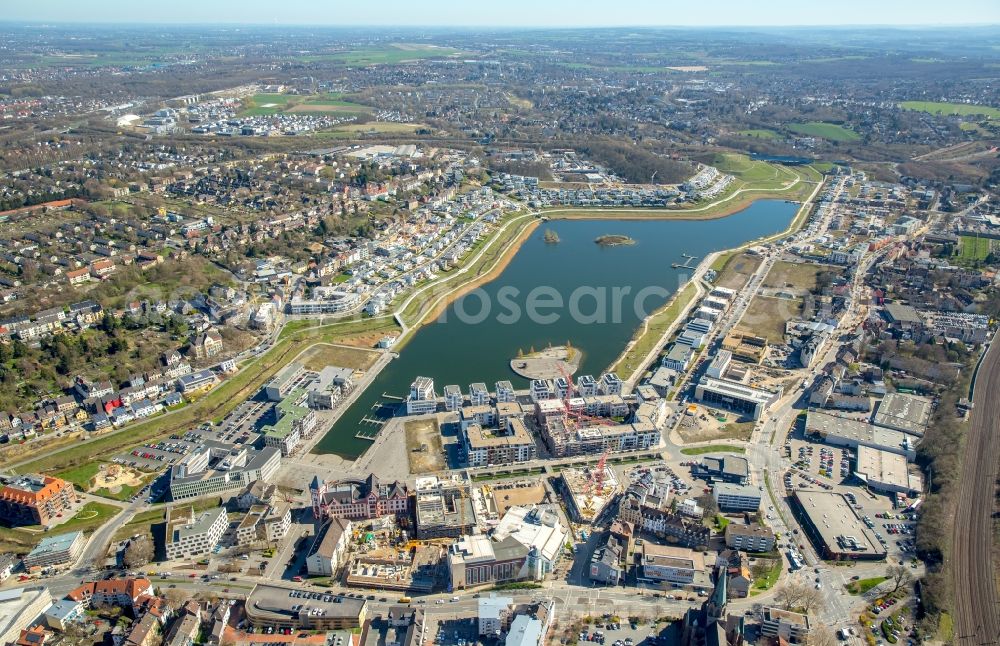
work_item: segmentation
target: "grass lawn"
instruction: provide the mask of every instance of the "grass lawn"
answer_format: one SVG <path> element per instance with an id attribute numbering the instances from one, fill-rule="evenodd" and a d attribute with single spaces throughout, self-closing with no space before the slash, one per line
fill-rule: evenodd
<path id="1" fill-rule="evenodd" d="M 766 576 L 755 579 L 754 584 L 754 588 L 758 590 L 769 590 L 777 581 L 780 575 L 782 568 L 782 561 L 780 558 L 774 560 L 766 575 Z"/>
<path id="2" fill-rule="evenodd" d="M 329 365 L 359 370 L 368 370 L 378 359 L 380 353 L 355 347 L 324 344 L 318 344 L 302 357 L 302 364 L 309 370 L 319 371 Z"/>
<path id="3" fill-rule="evenodd" d="M 759 257 L 744 253 L 731 252 L 724 257 L 720 256 L 713 265 L 713 270 L 723 260 L 722 269 L 716 269 L 717 277 L 714 283 L 715 285 L 739 291 L 743 288 L 762 262 Z"/>
<path id="4" fill-rule="evenodd" d="M 900 109 L 926 112 L 938 115 L 979 116 L 985 116 L 991 119 L 1000 119 L 1000 109 L 988 106 L 972 104 L 940 102 L 924 101 L 907 101 L 900 103 Z"/>
<path id="5" fill-rule="evenodd" d="M 795 133 L 800 135 L 817 137 L 836 142 L 848 142 L 860 140 L 860 135 L 854 131 L 834 123 L 820 122 L 807 122 L 805 123 L 791 123 L 786 125 L 787 129 Z"/>
<path id="6" fill-rule="evenodd" d="M 845 587 L 850 594 L 855 595 L 862 595 L 883 582 L 887 580 L 887 577 L 882 576 L 870 578 L 849 582 Z"/>
<path id="7" fill-rule="evenodd" d="M 802 299 L 791 299 L 767 297 L 757 295 L 752 300 L 738 326 L 738 330 L 749 332 L 755 335 L 767 338 L 769 343 L 775 344 L 784 342 L 785 326 L 788 321 L 801 316 L 803 305 Z"/>
<path id="8" fill-rule="evenodd" d="M 736 133 L 742 136 L 764 139 L 778 139 L 781 135 L 775 131 L 767 129 L 748 129 L 740 131 Z"/>
<path id="9" fill-rule="evenodd" d="M 365 123 L 355 123 L 339 125 L 331 129 L 316 133 L 317 138 L 348 138 L 359 135 L 369 134 L 401 134 L 408 135 L 428 126 L 422 124 L 387 122 L 369 122 Z"/>
<path id="10" fill-rule="evenodd" d="M 64 523 L 52 529 L 49 533 L 54 535 L 74 531 L 80 531 L 89 532 L 101 526 L 109 519 L 117 514 L 121 510 L 117 506 L 93 502 L 87 502 L 76 515 Z"/>
<path id="11" fill-rule="evenodd" d="M 985 238 L 979 238 L 975 236 L 961 236 L 959 244 L 958 255 L 958 260 L 960 264 L 971 265 L 984 261 L 990 255 L 992 248 L 992 240 Z"/>
<path id="12" fill-rule="evenodd" d="M 716 514 L 714 518 L 714 524 L 715 528 L 719 533 L 723 533 L 728 525 L 731 521 L 726 517 L 720 514 Z"/>
<path id="13" fill-rule="evenodd" d="M 780 261 L 775 263 L 765 278 L 763 286 L 776 289 L 789 288 L 812 290 L 817 286 L 817 276 L 823 272 L 834 272 L 841 273 L 841 269 L 835 267 L 810 263 L 796 263 Z"/>
<path id="14" fill-rule="evenodd" d="M 101 462 L 90 462 L 56 472 L 55 476 L 71 482 L 81 490 L 86 490 L 91 480 L 100 470 Z"/>
<path id="15" fill-rule="evenodd" d="M 690 282 L 678 292 L 660 309 L 651 315 L 645 328 L 640 327 L 633 336 L 629 348 L 612 368 L 622 379 L 629 379 L 634 372 L 640 368 L 640 363 L 659 341 L 668 328 L 674 323 L 684 309 L 693 300 L 697 293 L 695 285 Z"/>
<path id="16" fill-rule="evenodd" d="M 720 452 L 737 453 L 745 453 L 745 448 L 741 446 L 722 444 L 717 445 L 712 445 L 697 447 L 690 447 L 681 449 L 681 453 L 685 455 L 697 455 Z"/>

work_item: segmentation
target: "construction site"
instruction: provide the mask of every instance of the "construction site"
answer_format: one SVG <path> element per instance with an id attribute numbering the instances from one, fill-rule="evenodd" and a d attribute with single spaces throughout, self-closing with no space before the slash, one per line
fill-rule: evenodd
<path id="1" fill-rule="evenodd" d="M 576 468 L 566 468 L 561 471 L 559 484 L 567 494 L 565 498 L 567 509 L 572 520 L 579 523 L 591 523 L 595 521 L 614 498 L 619 489 L 619 484 L 612 468 L 606 465 L 606 452 L 594 467 Z"/>

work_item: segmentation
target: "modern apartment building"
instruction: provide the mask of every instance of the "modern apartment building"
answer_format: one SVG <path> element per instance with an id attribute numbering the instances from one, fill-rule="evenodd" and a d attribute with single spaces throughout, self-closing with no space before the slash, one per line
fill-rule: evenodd
<path id="1" fill-rule="evenodd" d="M 0 490 L 0 519 L 11 526 L 28 525 L 47 525 L 59 515 L 68 511 L 77 500 L 73 485 L 65 480 L 51 476 L 38 474 L 16 477 Z"/>
<path id="2" fill-rule="evenodd" d="M 228 517 L 225 509 L 221 507 L 204 511 L 195 517 L 193 508 L 181 507 L 167 511 L 166 524 L 165 551 L 167 559 L 189 558 L 194 556 L 208 553 L 216 546 L 229 525 Z"/>

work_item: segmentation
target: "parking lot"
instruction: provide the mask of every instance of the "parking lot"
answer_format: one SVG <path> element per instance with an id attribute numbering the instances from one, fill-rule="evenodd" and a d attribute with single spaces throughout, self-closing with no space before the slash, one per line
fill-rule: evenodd
<path id="1" fill-rule="evenodd" d="M 794 463 L 792 468 L 785 472 L 783 479 L 786 491 L 820 489 L 843 494 L 858 512 L 867 526 L 872 529 L 889 554 L 903 559 L 912 558 L 914 554 L 913 534 L 915 514 L 906 512 L 902 509 L 894 509 L 892 500 L 889 496 L 870 492 L 852 474 L 856 455 L 850 448 L 831 446 L 805 439 L 798 434 L 786 441 L 786 454 Z"/>

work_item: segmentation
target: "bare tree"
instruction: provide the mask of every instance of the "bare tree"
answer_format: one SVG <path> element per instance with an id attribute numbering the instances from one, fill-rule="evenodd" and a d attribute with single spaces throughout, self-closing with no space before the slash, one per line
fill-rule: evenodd
<path id="1" fill-rule="evenodd" d="M 123 561 L 125 566 L 130 569 L 142 567 L 151 561 L 154 555 L 154 550 L 152 542 L 145 537 L 130 541 L 125 550 Z"/>
<path id="2" fill-rule="evenodd" d="M 836 646 L 838 643 L 834 630 L 825 626 L 821 626 L 816 630 L 812 631 L 809 637 L 808 644 L 810 646 Z"/>
<path id="3" fill-rule="evenodd" d="M 909 568 L 905 564 L 889 565 L 886 571 L 886 575 L 893 584 L 892 594 L 913 582 L 914 578 Z"/>
<path id="4" fill-rule="evenodd" d="M 182 590 L 178 588 L 170 588 L 162 592 L 168 606 L 175 611 L 181 608 L 192 596 L 190 592 Z"/>
<path id="5" fill-rule="evenodd" d="M 819 590 L 815 589 L 804 583 L 794 582 L 788 582 L 776 591 L 775 599 L 784 609 L 789 610 L 798 609 L 808 614 L 818 609 L 822 603 L 822 596 Z"/>

